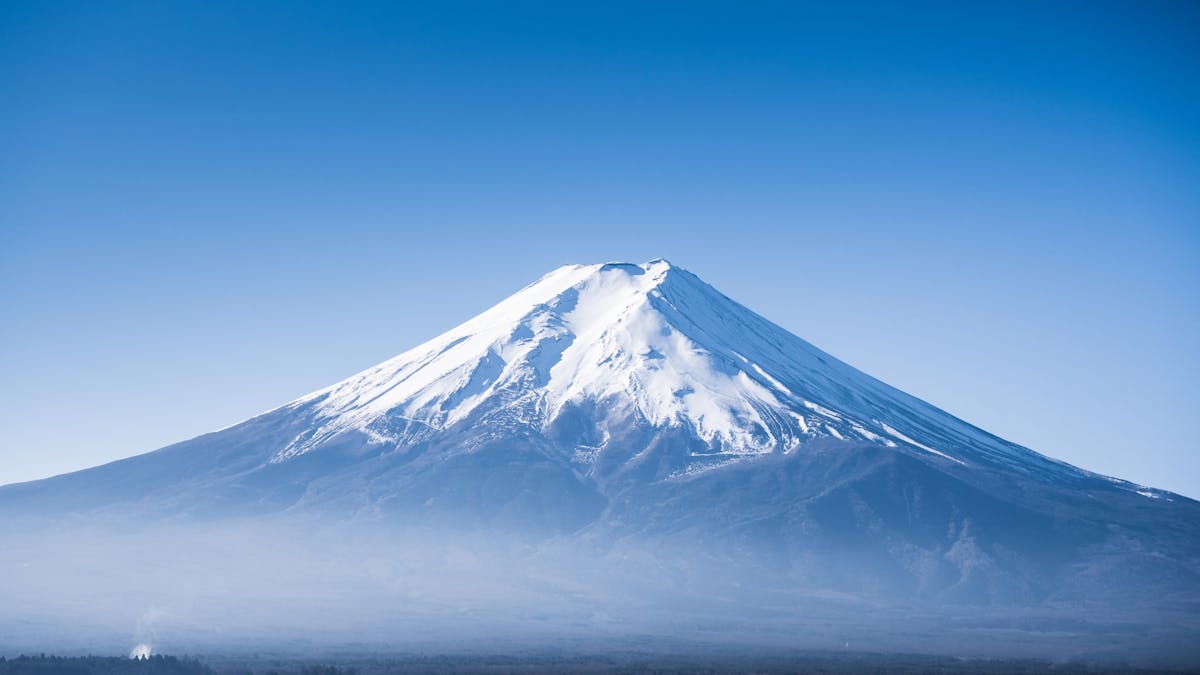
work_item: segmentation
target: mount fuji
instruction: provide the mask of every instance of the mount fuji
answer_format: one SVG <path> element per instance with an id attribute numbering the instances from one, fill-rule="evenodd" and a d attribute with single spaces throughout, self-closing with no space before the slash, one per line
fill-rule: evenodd
<path id="1" fill-rule="evenodd" d="M 86 603 L 135 625 L 146 607 L 172 607 L 156 631 L 183 645 L 226 639 L 200 628 L 233 615 L 262 617 L 274 607 L 294 618 L 320 604 L 325 634 L 392 644 L 403 624 L 405 639 L 445 639 L 464 621 L 526 635 L 669 634 L 674 639 L 755 639 L 771 643 L 840 644 L 850 632 L 871 644 L 989 653 L 1067 653 L 1171 646 L 1184 660 L 1198 657 L 1180 638 L 1200 636 L 1200 503 L 1175 494 L 1092 473 L 1006 441 L 854 369 L 735 302 L 683 268 L 658 261 L 563 266 L 456 328 L 359 374 L 240 423 L 157 451 L 63 476 L 0 488 L 0 530 L 10 545 L 0 559 L 13 583 L 0 593 L 0 636 L 6 626 L 26 641 Z M 108 580 L 63 588 L 64 569 Z M 99 636 L 122 633 L 94 615 L 89 624 Z M 290 636 L 312 625 L 296 618 Z M 354 612 L 335 609 L 352 596 Z"/>

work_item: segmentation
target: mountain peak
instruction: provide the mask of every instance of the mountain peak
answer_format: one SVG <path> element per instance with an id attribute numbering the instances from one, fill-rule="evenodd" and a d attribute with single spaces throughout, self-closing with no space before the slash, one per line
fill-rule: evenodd
<path id="1" fill-rule="evenodd" d="M 632 275 L 636 276 L 646 273 L 664 273 L 673 268 L 680 269 L 663 258 L 657 258 L 641 264 L 637 264 L 628 262 L 612 261 L 605 263 L 596 266 L 600 272 L 617 271 L 622 271 Z"/>
<path id="2" fill-rule="evenodd" d="M 415 634 L 380 610 L 429 611 L 430 624 L 475 614 L 465 599 L 518 597 L 477 614 L 501 617 L 493 634 L 566 626 L 574 645 L 600 597 L 639 620 L 648 606 L 673 602 L 697 615 L 668 613 L 667 635 L 694 624 L 705 641 L 714 639 L 713 617 L 745 609 L 730 625 L 761 638 L 764 615 L 788 644 L 819 622 L 840 632 L 853 624 L 811 614 L 844 597 L 847 609 L 880 617 L 886 626 L 930 602 L 950 602 L 947 617 L 918 630 L 923 639 L 965 616 L 964 609 L 980 602 L 980 619 L 996 620 L 1003 645 L 1012 644 L 1013 603 L 1038 603 L 1029 620 L 1081 626 L 1120 607 L 1133 640 L 1146 641 L 1147 615 L 1192 639 L 1196 623 L 1187 603 L 1200 579 L 1200 503 L 1088 473 L 999 439 L 851 368 L 663 260 L 640 264 L 606 263 L 559 268 L 465 323 L 387 362 L 241 424 L 127 460 L 39 482 L 0 488 L 0 522 L 13 553 L 0 567 L 17 583 L 0 585 L 0 606 L 41 608 L 51 584 L 29 575 L 61 569 L 59 561 L 87 561 L 86 580 L 113 579 L 96 597 L 66 589 L 58 607 L 71 620 L 94 598 L 170 597 L 184 589 L 187 604 L 210 605 L 218 617 L 251 615 L 304 585 L 333 590 L 325 574 L 363 574 L 344 592 L 342 611 L 409 641 Z M 50 546 L 43 554 L 12 535 L 14 524 Z M 39 629 L 18 612 L 0 633 Z M 292 544 L 327 526 L 333 534 L 297 551 Z M 317 595 L 323 635 L 333 596 Z M 98 574 L 93 562 L 106 545 L 111 568 Z M 229 561 L 252 579 L 230 583 Z M 228 545 L 209 546 L 211 532 L 229 533 Z M 216 528 L 190 525 L 208 518 L 233 519 Z M 187 584 L 162 574 L 165 568 L 188 572 Z M 595 634 L 607 635 L 616 620 L 595 622 Z M 171 586 L 146 596 L 146 580 Z M 244 557 L 246 550 L 271 551 L 271 558 Z M 1105 649 L 1116 630 L 1101 626 Z M 193 592 L 219 592 L 222 604 Z M 221 619 L 196 622 L 205 633 Z"/>
<path id="3" fill-rule="evenodd" d="M 616 275 L 634 278 L 639 277 L 650 277 L 639 281 L 640 286 L 647 290 L 673 272 L 677 273 L 684 270 L 661 257 L 641 264 L 622 261 L 614 261 L 590 264 L 570 264 L 562 266 L 552 271 L 527 288 L 539 287 L 543 290 L 557 294 L 598 275 Z"/>
<path id="4" fill-rule="evenodd" d="M 818 622 L 841 634 L 863 634 L 839 616 L 846 608 L 892 627 L 925 603 L 950 602 L 946 623 L 961 623 L 974 602 L 1011 645 L 1014 603 L 1039 602 L 1029 620 L 1083 626 L 1119 607 L 1133 639 L 1144 643 L 1148 616 L 1192 638 L 1196 611 L 1187 604 L 1200 578 L 1200 504 L 1174 495 L 1092 475 L 997 438 L 859 372 L 721 294 L 692 274 L 658 259 L 644 264 L 608 263 L 561 267 L 452 330 L 362 373 L 240 424 L 140 456 L 35 483 L 0 487 L 0 523 L 12 554 L 0 566 L 15 583 L 0 584 L 0 606 L 19 608 L 0 618 L 0 634 L 40 630 L 20 609 L 46 606 L 47 591 L 59 593 L 61 620 L 79 621 L 79 608 L 121 598 L 122 608 L 178 597 L 175 607 L 208 606 L 214 614 L 194 623 L 200 635 L 228 616 L 251 616 L 302 586 L 321 618 L 304 621 L 326 633 L 331 606 L 404 640 L 423 639 L 417 621 L 435 626 L 449 618 L 498 616 L 493 635 L 565 625 L 574 645 L 592 616 L 597 635 L 610 635 L 618 610 L 637 622 L 651 606 L 678 604 L 697 614 L 668 614 L 664 636 L 694 624 L 705 641 L 716 635 L 712 617 L 732 616 L 728 630 L 778 630 L 788 648 Z M 78 562 L 87 588 L 60 588 L 61 563 Z M 385 613 L 398 607 L 415 618 L 411 631 Z M 499 603 L 476 613 L 467 602 L 479 597 Z M 1098 627 L 1106 648 L 1116 629 Z M 208 518 L 229 519 L 216 528 L 202 525 Z M 184 570 L 186 583 L 162 570 Z"/>
<path id="5" fill-rule="evenodd" d="M 611 440 L 638 428 L 647 435 L 676 434 L 689 440 L 672 445 L 675 455 L 665 462 L 681 475 L 774 454 L 788 454 L 813 441 L 869 444 L 952 464 L 1005 464 L 1027 473 L 1078 471 L 996 438 L 856 370 L 733 301 L 692 274 L 660 258 L 641 264 L 614 262 L 560 267 L 467 322 L 386 362 L 285 406 L 312 410 L 313 426 L 273 455 L 275 463 L 353 439 L 385 449 L 404 447 L 460 432 L 491 437 L 514 433 L 539 437 L 567 454 L 603 455 Z M 563 436 L 564 420 L 587 410 L 585 426 Z"/>

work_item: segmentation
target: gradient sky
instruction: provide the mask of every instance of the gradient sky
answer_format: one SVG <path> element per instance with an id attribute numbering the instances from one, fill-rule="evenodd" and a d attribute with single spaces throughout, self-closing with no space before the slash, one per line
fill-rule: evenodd
<path id="1" fill-rule="evenodd" d="M 1200 497 L 1200 3 L 1191 2 L 873 3 L 707 2 L 568 3 L 55 2 L 5 0 L 0 15 L 0 484 L 46 476 L 142 452 L 241 420 L 368 367 L 454 326 L 562 263 L 667 258 L 697 273 L 730 296 L 851 364 L 999 435 L 1088 469 Z"/>

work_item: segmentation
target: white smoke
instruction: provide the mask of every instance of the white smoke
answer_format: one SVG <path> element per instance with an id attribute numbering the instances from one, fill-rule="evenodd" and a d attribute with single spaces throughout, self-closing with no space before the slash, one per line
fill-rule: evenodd
<path id="1" fill-rule="evenodd" d="M 148 659 L 152 653 L 152 643 L 157 642 L 157 632 L 154 626 L 162 615 L 162 611 L 152 606 L 138 619 L 135 631 L 135 638 L 139 642 L 130 652 L 129 659 Z"/>
<path id="2" fill-rule="evenodd" d="M 144 643 L 139 643 L 130 651 L 129 658 L 134 660 L 141 659 L 148 659 L 152 653 L 152 649 L 151 645 Z"/>

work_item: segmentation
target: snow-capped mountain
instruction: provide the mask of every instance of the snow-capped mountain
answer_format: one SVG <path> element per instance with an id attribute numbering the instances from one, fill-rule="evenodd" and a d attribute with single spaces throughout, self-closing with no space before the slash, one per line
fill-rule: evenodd
<path id="1" fill-rule="evenodd" d="M 406 574 L 446 590 L 445 577 L 464 556 L 408 559 L 446 537 L 466 536 L 469 548 L 500 547 L 483 569 L 485 574 L 537 575 L 536 588 L 570 588 L 559 599 L 604 585 L 608 596 L 646 585 L 677 590 L 690 603 L 722 602 L 754 613 L 782 598 L 833 598 L 862 603 L 968 604 L 1057 610 L 1082 620 L 1099 608 L 1158 625 L 1200 627 L 1200 503 L 1177 495 L 1090 473 L 1002 440 L 854 369 L 735 302 L 680 267 L 658 259 L 644 264 L 571 265 L 555 270 L 476 317 L 373 368 L 238 424 L 161 450 L 73 474 L 0 488 L 0 536 L 7 528 L 11 540 L 72 525 L 85 530 L 169 522 L 171 537 L 184 537 L 214 523 L 261 523 L 273 533 L 307 525 L 406 533 L 361 554 L 361 560 L 407 560 Z M 584 611 L 609 616 L 618 608 Z M 519 585 L 502 575 L 504 589 Z"/>
<path id="2" fill-rule="evenodd" d="M 691 453 L 690 466 L 704 466 L 707 458 L 737 458 L 793 451 L 807 439 L 820 437 L 851 438 L 919 449 L 956 462 L 963 460 L 906 436 L 901 429 L 957 449 L 979 434 L 849 368 L 733 302 L 686 271 L 658 259 L 644 265 L 616 264 L 566 266 L 554 271 L 488 311 L 437 338 L 380 365 L 289 405 L 316 404 L 317 427 L 292 441 L 271 460 L 277 463 L 316 449 L 340 435 L 355 432 L 384 447 L 402 446 L 449 429 L 484 410 L 490 413 L 479 422 L 497 430 L 522 427 L 542 433 L 572 407 L 595 403 L 608 412 L 597 420 L 598 445 L 585 447 L 602 454 L 614 428 L 636 418 L 655 427 L 683 427 L 704 447 Z M 1010 450 L 981 437 L 976 452 L 1003 454 Z M 937 431 L 949 423 L 958 438 Z"/>
<path id="3" fill-rule="evenodd" d="M 678 468 L 688 474 L 732 462 L 777 453 L 791 453 L 818 437 L 873 443 L 907 452 L 925 453 L 961 465 L 1004 465 L 1019 472 L 1072 474 L 1079 471 L 1005 442 L 859 372 L 727 298 L 694 275 L 661 259 L 641 265 L 618 263 L 565 266 L 554 271 L 475 318 L 384 363 L 284 406 L 283 410 L 310 410 L 313 423 L 268 459 L 272 463 L 285 462 L 349 437 L 389 453 L 468 425 L 486 437 L 515 432 L 546 434 L 569 412 L 583 406 L 601 412 L 576 446 L 564 448 L 577 463 L 589 468 L 631 424 L 684 431 L 691 440 Z"/>

